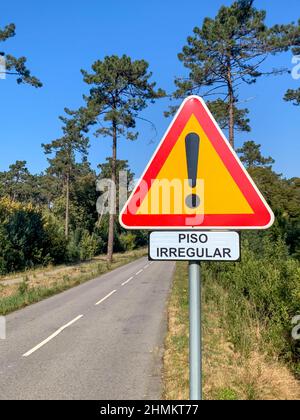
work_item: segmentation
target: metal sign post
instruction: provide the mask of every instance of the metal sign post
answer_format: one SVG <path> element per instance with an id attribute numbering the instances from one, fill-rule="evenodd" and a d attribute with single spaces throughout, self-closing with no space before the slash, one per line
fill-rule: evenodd
<path id="1" fill-rule="evenodd" d="M 190 400 L 202 400 L 202 345 L 201 322 L 201 285 L 200 266 L 200 262 L 190 261 L 189 264 L 189 298 L 190 308 L 189 306 L 190 322 L 189 346 L 190 380 Z"/>

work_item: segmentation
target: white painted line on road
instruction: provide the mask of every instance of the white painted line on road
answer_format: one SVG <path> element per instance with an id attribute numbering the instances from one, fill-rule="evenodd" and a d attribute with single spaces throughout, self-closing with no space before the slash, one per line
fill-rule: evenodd
<path id="1" fill-rule="evenodd" d="M 146 269 L 149 267 L 149 264 L 148 264 L 143 268 Z"/>
<path id="2" fill-rule="evenodd" d="M 142 273 L 143 271 L 143 269 L 142 269 L 136 273 L 136 276 Z"/>
<path id="3" fill-rule="evenodd" d="M 130 277 L 128 280 L 123 283 L 122 282 L 122 286 L 125 286 L 127 284 L 132 280 L 133 280 L 133 277 Z"/>
<path id="4" fill-rule="evenodd" d="M 76 322 L 84 316 L 82 315 L 80 315 L 74 319 L 67 324 L 63 326 L 56 331 L 46 339 L 23 355 L 23 357 L 27 357 L 29 356 L 42 347 L 58 335 L 64 330 Z"/>
<path id="5" fill-rule="evenodd" d="M 97 306 L 102 303 L 115 293 L 116 293 L 117 290 L 114 290 L 111 292 L 102 299 L 95 304 L 95 306 Z"/>

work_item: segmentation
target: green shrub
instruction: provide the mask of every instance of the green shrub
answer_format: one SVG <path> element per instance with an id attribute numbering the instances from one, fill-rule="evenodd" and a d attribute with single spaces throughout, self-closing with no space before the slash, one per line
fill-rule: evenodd
<path id="1" fill-rule="evenodd" d="M 0 274 L 16 271 L 20 271 L 38 265 L 43 265 L 51 263 L 60 263 L 65 260 L 66 248 L 66 241 L 61 226 L 54 216 L 47 212 L 43 214 L 41 210 L 29 204 L 17 203 L 6 198 L 0 200 Z"/>
<path id="2" fill-rule="evenodd" d="M 85 230 L 81 238 L 80 245 L 80 258 L 82 261 L 91 259 L 92 258 L 96 255 L 96 253 L 98 245 L 96 237 L 92 233 L 91 235 L 86 231 Z"/>
<path id="3" fill-rule="evenodd" d="M 121 245 L 122 249 L 122 251 L 130 251 L 135 249 L 136 247 L 136 237 L 133 233 L 130 233 L 126 234 L 121 234 L 119 237 L 119 241 Z"/>
<path id="4" fill-rule="evenodd" d="M 74 235 L 71 235 L 71 237 L 68 242 L 66 250 L 66 262 L 70 262 L 71 263 L 80 261 L 80 249 L 78 243 L 76 243 L 76 239 Z"/>
<path id="5" fill-rule="evenodd" d="M 44 246 L 48 253 L 48 259 L 45 258 L 45 263 L 50 263 L 59 264 L 65 262 L 66 258 L 67 250 L 67 243 L 63 226 L 53 215 L 47 212 L 43 217 L 44 223 L 45 237 Z"/>
<path id="6" fill-rule="evenodd" d="M 91 234 L 87 231 L 83 229 L 76 229 L 76 231 L 71 234 L 67 247 L 67 262 L 76 262 L 88 260 L 92 258 L 96 255 L 99 248 L 99 239 L 95 234 Z"/>
<path id="7" fill-rule="evenodd" d="M 216 400 L 222 400 L 220 401 L 226 400 L 230 401 L 231 400 L 238 400 L 238 398 L 237 393 L 233 390 L 229 388 L 222 388 L 216 391 Z"/>

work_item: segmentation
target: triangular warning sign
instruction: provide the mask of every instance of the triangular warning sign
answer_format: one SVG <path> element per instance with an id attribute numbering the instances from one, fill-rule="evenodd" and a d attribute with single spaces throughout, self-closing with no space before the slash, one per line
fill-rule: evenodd
<path id="1" fill-rule="evenodd" d="M 274 223 L 274 215 L 215 121 L 201 97 L 191 96 L 184 101 L 168 130 L 158 147 L 140 180 L 120 214 L 120 222 L 123 227 L 130 229 L 226 229 L 266 229 Z"/>

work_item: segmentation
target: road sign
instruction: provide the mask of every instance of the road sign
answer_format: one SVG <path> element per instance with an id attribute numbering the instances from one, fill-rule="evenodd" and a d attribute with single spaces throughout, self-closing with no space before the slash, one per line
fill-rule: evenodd
<path id="1" fill-rule="evenodd" d="M 120 224 L 127 229 L 174 230 L 189 229 L 219 230 L 266 229 L 274 223 L 274 215 L 222 132 L 202 99 L 196 96 L 191 96 L 184 101 L 168 130 L 158 147 L 141 178 L 120 215 Z"/>
<path id="2" fill-rule="evenodd" d="M 186 260 L 191 261 L 238 261 L 240 258 L 240 235 L 236 232 L 217 232 L 183 231 L 156 231 L 149 234 L 149 259 L 159 261 L 182 261 Z"/>
<path id="3" fill-rule="evenodd" d="M 184 101 L 129 199 L 120 214 L 120 224 L 127 229 L 149 229 L 156 232 L 149 233 L 149 258 L 155 260 L 189 260 L 189 279 L 190 327 L 189 331 L 190 385 L 190 400 L 200 400 L 202 396 L 201 280 L 200 261 L 238 261 L 240 257 L 240 238 L 238 233 L 229 231 L 247 229 L 267 229 L 275 222 L 273 213 L 227 140 L 202 99 L 196 96 L 190 96 Z"/>

